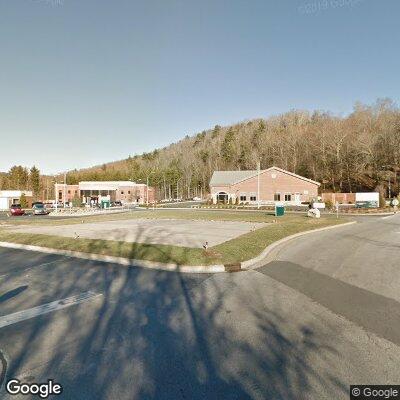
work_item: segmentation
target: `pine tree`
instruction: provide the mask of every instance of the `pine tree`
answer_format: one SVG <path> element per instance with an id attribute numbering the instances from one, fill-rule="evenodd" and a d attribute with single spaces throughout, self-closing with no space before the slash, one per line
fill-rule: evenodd
<path id="1" fill-rule="evenodd" d="M 34 199 L 35 198 L 38 197 L 40 192 L 40 172 L 34 165 L 30 170 L 30 174 L 29 178 L 30 184 L 30 189 L 32 190 Z"/>
<path id="2" fill-rule="evenodd" d="M 22 193 L 20 197 L 20 203 L 22 208 L 27 208 L 28 206 L 27 198 L 26 197 L 25 193 Z"/>
<path id="3" fill-rule="evenodd" d="M 233 159 L 235 154 L 234 143 L 234 136 L 235 136 L 234 132 L 232 128 L 230 128 L 226 133 L 223 141 L 221 147 L 221 154 L 225 162 L 229 164 Z"/>

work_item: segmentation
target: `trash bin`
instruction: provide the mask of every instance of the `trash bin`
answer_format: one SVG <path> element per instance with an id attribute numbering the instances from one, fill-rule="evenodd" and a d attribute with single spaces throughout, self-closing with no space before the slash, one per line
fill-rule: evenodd
<path id="1" fill-rule="evenodd" d="M 283 205 L 276 205 L 275 208 L 275 216 L 283 216 L 284 214 L 284 210 L 285 210 Z"/>
<path id="2" fill-rule="evenodd" d="M 101 200 L 101 207 L 102 209 L 109 208 L 110 206 L 110 201 L 108 200 Z"/>

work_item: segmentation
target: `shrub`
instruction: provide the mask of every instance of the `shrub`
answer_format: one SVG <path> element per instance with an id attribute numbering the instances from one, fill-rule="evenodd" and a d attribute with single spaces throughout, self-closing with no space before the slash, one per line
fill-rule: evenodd
<path id="1" fill-rule="evenodd" d="M 20 203 L 22 208 L 27 208 L 28 206 L 28 202 L 25 194 L 23 193 L 22 192 L 20 199 Z"/>
<path id="2" fill-rule="evenodd" d="M 325 204 L 326 208 L 330 210 L 334 208 L 334 206 L 331 200 L 327 200 L 326 202 L 325 200 Z"/>
<path id="3" fill-rule="evenodd" d="M 77 195 L 76 194 L 72 200 L 72 203 L 73 207 L 80 207 L 82 204 L 82 202 L 79 196 Z"/>

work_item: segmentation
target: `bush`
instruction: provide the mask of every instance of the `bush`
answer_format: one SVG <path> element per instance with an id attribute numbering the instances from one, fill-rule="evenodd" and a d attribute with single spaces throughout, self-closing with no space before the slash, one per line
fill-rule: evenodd
<path id="1" fill-rule="evenodd" d="M 326 210 L 327 209 L 331 210 L 335 207 L 334 206 L 331 200 L 329 200 L 325 201 Z"/>
<path id="2" fill-rule="evenodd" d="M 73 199 L 72 198 L 72 203 L 73 207 L 80 207 L 82 204 L 82 202 L 80 198 L 78 197 L 80 196 L 75 195 Z"/>
<path id="3" fill-rule="evenodd" d="M 28 206 L 28 202 L 24 193 L 22 193 L 20 199 L 20 203 L 22 208 L 27 208 Z"/>

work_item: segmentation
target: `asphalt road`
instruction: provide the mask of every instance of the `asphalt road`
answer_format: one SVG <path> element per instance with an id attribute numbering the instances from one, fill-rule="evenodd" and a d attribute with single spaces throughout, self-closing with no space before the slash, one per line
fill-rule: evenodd
<path id="1" fill-rule="evenodd" d="M 338 399 L 349 399 L 349 384 L 400 384 L 400 215 L 387 218 L 365 218 L 355 225 L 304 236 L 279 249 L 275 260 L 256 270 L 231 274 L 193 275 L 153 271 L 8 249 L 0 249 L 0 369 L 0 381 L 16 377 L 25 382 L 43 382 L 52 377 L 63 386 L 62 399 Z M 4 393 L 4 381 L 0 398 L 16 399 Z"/>

